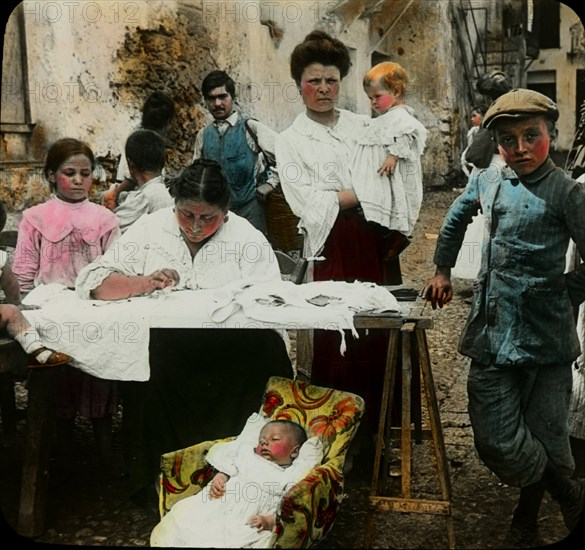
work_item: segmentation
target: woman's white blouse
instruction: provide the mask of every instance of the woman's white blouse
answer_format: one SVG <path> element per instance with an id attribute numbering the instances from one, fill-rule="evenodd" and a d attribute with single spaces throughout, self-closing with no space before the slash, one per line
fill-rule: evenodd
<path id="1" fill-rule="evenodd" d="M 315 256 L 320 253 L 339 213 L 339 206 L 337 192 L 346 189 L 352 189 L 352 178 L 350 168 L 357 140 L 368 124 L 369 117 L 338 109 L 339 117 L 336 127 L 330 128 L 312 120 L 304 113 L 299 114 L 290 127 L 277 136 L 275 148 L 278 172 L 285 197 L 295 215 L 300 218 L 298 227 L 305 236 L 305 255 Z"/>
<path id="2" fill-rule="evenodd" d="M 81 298 L 89 300 L 91 291 L 99 286 L 112 272 L 128 275 L 147 275 L 164 268 L 173 268 L 180 274 L 180 281 L 175 288 L 179 290 L 218 288 L 236 280 L 247 279 L 258 282 L 280 280 L 280 273 L 277 260 L 271 247 L 264 235 L 243 218 L 229 211 L 228 219 L 193 258 L 182 236 L 172 206 L 141 217 L 116 241 L 111 245 L 101 258 L 82 269 L 76 281 L 76 291 Z"/>

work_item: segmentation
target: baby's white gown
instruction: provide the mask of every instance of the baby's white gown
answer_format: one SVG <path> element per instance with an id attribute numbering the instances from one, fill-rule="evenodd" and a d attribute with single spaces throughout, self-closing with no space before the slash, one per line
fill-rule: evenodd
<path id="1" fill-rule="evenodd" d="M 267 420 L 254 413 L 248 421 L 242 433 L 232 442 L 214 445 L 210 450 L 206 460 L 217 469 L 231 476 L 226 485 L 225 495 L 219 499 L 211 499 L 209 494 L 211 483 L 198 494 L 177 502 L 151 533 L 151 546 L 217 548 L 262 548 L 271 545 L 272 531 L 260 531 L 246 524 L 250 517 L 259 514 L 275 514 L 282 498 L 288 489 L 302 478 L 322 460 L 322 443 L 315 436 L 304 443 L 298 456 L 288 468 L 284 468 L 255 454 L 254 449 L 257 444 L 260 430 Z"/>

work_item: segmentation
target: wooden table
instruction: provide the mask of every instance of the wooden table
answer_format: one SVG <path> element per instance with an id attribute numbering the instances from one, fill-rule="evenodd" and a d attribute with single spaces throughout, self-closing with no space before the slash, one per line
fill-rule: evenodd
<path id="1" fill-rule="evenodd" d="M 17 531 L 21 536 L 34 537 L 42 535 L 45 530 L 45 515 L 47 503 L 49 464 L 54 417 L 49 411 L 54 411 L 54 386 L 59 370 L 66 366 L 30 370 L 28 380 L 28 401 L 23 464 Z M 410 383 L 405 382 L 411 379 L 410 338 L 413 337 L 420 350 L 426 350 L 425 329 L 432 327 L 432 319 L 420 313 L 420 303 L 407 303 L 410 310 L 409 314 L 361 314 L 354 317 L 355 328 L 378 329 L 389 329 L 390 335 L 382 408 L 375 457 L 375 463 L 370 501 L 372 506 L 378 507 L 385 502 L 384 508 L 397 511 L 399 502 L 405 505 L 401 511 L 423 511 L 437 514 L 438 505 L 410 503 L 407 493 L 392 506 L 388 506 L 386 497 L 378 497 L 377 484 L 384 451 L 388 446 L 390 431 L 387 427 L 386 413 L 390 410 L 393 382 L 398 362 L 398 343 L 402 340 L 403 398 L 403 409 L 410 400 Z M 444 448 L 428 355 L 420 353 L 420 362 L 423 375 L 425 392 L 432 408 L 432 431 L 442 482 L 443 498 L 440 511 L 450 517 L 449 482 L 446 468 Z M 408 417 L 404 416 L 402 456 L 404 486 L 410 478 L 410 434 Z M 398 287 L 388 287 L 392 291 Z"/>

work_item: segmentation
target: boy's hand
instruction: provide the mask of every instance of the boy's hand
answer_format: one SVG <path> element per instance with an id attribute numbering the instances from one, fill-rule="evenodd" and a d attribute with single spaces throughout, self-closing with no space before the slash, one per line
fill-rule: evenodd
<path id="1" fill-rule="evenodd" d="M 450 302 L 453 296 L 453 291 L 450 279 L 450 268 L 441 269 L 437 267 L 437 271 L 434 277 L 428 281 L 427 285 L 423 289 L 420 294 L 420 296 L 431 302 L 432 309 L 441 308 Z"/>
<path id="2" fill-rule="evenodd" d="M 389 155 L 381 166 L 378 170 L 378 174 L 383 177 L 388 176 L 394 172 L 397 162 L 397 157 L 393 155 Z"/>
<path id="3" fill-rule="evenodd" d="M 229 478 L 225 473 L 219 472 L 214 477 L 211 482 L 210 495 L 211 499 L 218 499 L 222 497 L 225 493 L 225 485 Z"/>
<path id="4" fill-rule="evenodd" d="M 275 523 L 275 515 L 263 515 L 261 514 L 253 516 L 248 519 L 247 524 L 259 531 L 268 530 L 273 530 Z"/>

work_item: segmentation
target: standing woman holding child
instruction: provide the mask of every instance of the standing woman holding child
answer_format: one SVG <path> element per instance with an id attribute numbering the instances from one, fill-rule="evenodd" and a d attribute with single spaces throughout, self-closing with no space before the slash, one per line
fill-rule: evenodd
<path id="1" fill-rule="evenodd" d="M 297 84 L 305 109 L 277 139 L 275 151 L 280 179 L 285 197 L 295 215 L 300 218 L 299 226 L 304 234 L 304 256 L 325 258 L 314 262 L 314 280 L 361 281 L 385 283 L 385 259 L 388 249 L 388 242 L 377 224 L 367 222 L 360 210 L 350 169 L 357 139 L 367 127 L 370 118 L 336 107 L 342 79 L 348 74 L 351 64 L 348 50 L 342 42 L 321 31 L 313 31 L 293 50 L 290 63 L 291 75 Z M 370 430 L 374 431 L 377 423 L 388 336 L 382 331 L 360 332 L 359 340 L 348 335 L 346 356 L 339 353 L 339 335 L 332 331 L 315 331 L 311 381 L 316 384 L 355 392 L 366 398 Z"/>

